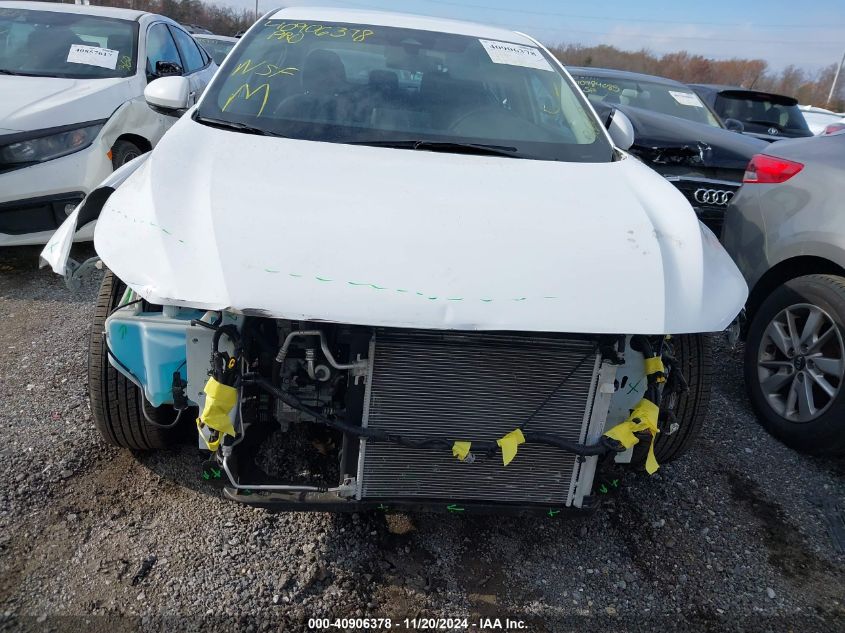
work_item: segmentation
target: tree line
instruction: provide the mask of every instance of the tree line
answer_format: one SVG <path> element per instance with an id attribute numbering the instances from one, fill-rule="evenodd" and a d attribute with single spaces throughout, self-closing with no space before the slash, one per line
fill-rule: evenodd
<path id="1" fill-rule="evenodd" d="M 683 51 L 658 55 L 644 48 L 637 51 L 625 51 L 609 45 L 586 46 L 581 44 L 562 44 L 551 47 L 552 52 L 566 65 L 602 67 L 646 73 L 666 77 L 687 83 L 713 83 L 728 84 L 793 96 L 802 104 L 824 106 L 836 71 L 836 63 L 815 72 L 810 72 L 791 65 L 779 71 L 771 70 L 765 60 L 736 58 L 725 60 L 717 60 Z M 91 0 L 92 4 L 144 10 L 165 15 L 183 24 L 200 26 L 220 35 L 234 35 L 246 30 L 255 20 L 254 10 L 238 10 L 202 0 Z M 840 88 L 829 106 L 838 111 L 845 111 L 845 91 Z M 845 77 L 840 77 L 840 86 L 845 85 Z"/>
<path id="2" fill-rule="evenodd" d="M 576 44 L 553 46 L 552 51 L 565 65 L 601 67 L 638 72 L 666 77 L 686 83 L 710 83 L 734 85 L 792 96 L 800 103 L 824 107 L 838 64 L 832 64 L 816 72 L 809 72 L 793 65 L 788 66 L 779 71 L 771 70 L 765 60 L 736 58 L 725 60 L 716 60 L 682 51 L 657 55 L 646 49 L 635 51 L 625 51 L 609 45 L 587 46 Z M 836 111 L 845 111 L 842 86 L 845 82 L 845 76 L 840 76 L 839 84 L 840 88 L 829 106 Z"/>
<path id="3" fill-rule="evenodd" d="M 233 36 L 244 31 L 255 22 L 255 10 L 244 9 L 238 10 L 202 0 L 91 0 L 89 4 L 146 11 L 164 15 L 182 24 L 202 27 L 216 34 Z"/>

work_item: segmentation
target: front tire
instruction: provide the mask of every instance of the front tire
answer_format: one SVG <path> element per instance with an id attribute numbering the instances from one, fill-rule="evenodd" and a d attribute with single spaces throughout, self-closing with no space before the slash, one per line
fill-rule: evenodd
<path id="1" fill-rule="evenodd" d="M 111 311 L 118 305 L 126 287 L 112 272 L 107 270 L 101 285 L 94 313 L 89 346 L 88 377 L 90 402 L 95 426 L 105 440 L 111 444 L 130 449 L 141 450 L 163 448 L 174 445 L 178 438 L 177 427 L 166 429 L 147 422 L 141 409 L 145 401 L 142 391 L 109 363 L 104 333 L 106 320 Z M 153 420 L 166 425 L 176 417 L 172 407 L 163 406 L 155 409 L 147 403 L 147 413 Z"/>
<path id="2" fill-rule="evenodd" d="M 655 440 L 655 457 L 659 463 L 666 463 L 676 460 L 688 450 L 698 436 L 709 411 L 713 376 L 712 349 L 712 340 L 708 334 L 676 335 L 668 342 L 680 369 L 688 384 L 688 391 L 676 395 L 674 406 L 675 420 L 678 426 L 674 432 L 665 431 L 660 433 Z M 664 399 L 663 406 L 667 404 Z"/>
<path id="3" fill-rule="evenodd" d="M 113 167 L 116 170 L 135 158 L 139 157 L 145 152 L 132 142 L 124 140 L 117 140 L 111 149 L 111 159 Z"/>
<path id="4" fill-rule="evenodd" d="M 746 385 L 751 402 L 763 427 L 770 433 L 792 448 L 813 454 L 845 455 L 845 319 L 845 278 L 833 275 L 807 275 L 789 281 L 775 289 L 758 309 L 749 328 L 746 346 L 744 368 Z"/>

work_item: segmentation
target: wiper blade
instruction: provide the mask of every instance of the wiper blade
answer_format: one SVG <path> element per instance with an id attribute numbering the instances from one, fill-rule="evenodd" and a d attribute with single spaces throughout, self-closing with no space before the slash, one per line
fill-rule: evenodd
<path id="1" fill-rule="evenodd" d="M 285 138 L 284 136 L 267 130 L 242 123 L 234 121 L 230 121 L 196 115 L 194 118 L 196 121 L 209 126 L 218 128 L 235 130 L 243 133 L 266 136 L 280 137 Z"/>
<path id="2" fill-rule="evenodd" d="M 355 145 L 365 145 L 377 147 L 450 152 L 514 157 L 517 155 L 518 149 L 514 147 L 489 144 L 464 143 L 460 142 L 419 140 L 374 140 L 372 141 L 355 141 L 348 144 Z"/>

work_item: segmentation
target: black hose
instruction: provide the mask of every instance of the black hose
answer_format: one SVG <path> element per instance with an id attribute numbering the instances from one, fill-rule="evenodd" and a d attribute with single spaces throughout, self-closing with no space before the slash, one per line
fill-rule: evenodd
<path id="1" fill-rule="evenodd" d="M 277 387 L 262 377 L 252 374 L 242 376 L 242 384 L 250 384 L 258 387 L 289 406 L 312 417 L 320 423 L 341 432 L 373 441 L 383 441 L 419 449 L 451 450 L 454 442 L 446 439 L 434 438 L 418 440 L 391 433 L 378 429 L 365 428 L 339 420 L 333 420 L 302 404 L 299 399 Z M 613 440 L 603 437 L 597 444 L 587 445 L 572 442 L 550 434 L 528 432 L 523 434 L 527 442 L 549 445 L 577 455 L 590 456 L 621 452 L 624 448 Z M 499 447 L 495 441 L 472 441 L 473 451 L 484 452 L 493 452 Z"/>
<path id="2" fill-rule="evenodd" d="M 550 445 L 561 449 L 567 452 L 583 456 L 600 456 L 612 452 L 619 452 L 625 449 L 617 448 L 618 444 L 615 440 L 602 436 L 596 444 L 589 445 L 585 445 L 570 441 L 547 433 L 529 432 L 523 432 L 526 442 Z"/>

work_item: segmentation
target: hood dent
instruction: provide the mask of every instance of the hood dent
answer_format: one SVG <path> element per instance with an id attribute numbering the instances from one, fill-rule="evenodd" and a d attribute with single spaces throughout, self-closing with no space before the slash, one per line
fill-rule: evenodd
<path id="1" fill-rule="evenodd" d="M 259 137 L 212 129 L 182 117 L 148 159 L 108 200 L 95 231 L 95 246 L 106 265 L 149 301 L 209 309 L 226 309 L 291 319 L 430 329 L 537 331 L 652 334 L 715 331 L 725 328 L 743 305 L 748 288 L 719 243 L 708 241 L 689 204 L 670 183 L 638 161 L 587 164 L 448 154 Z M 709 277 L 719 278 L 720 292 L 703 295 Z"/>

